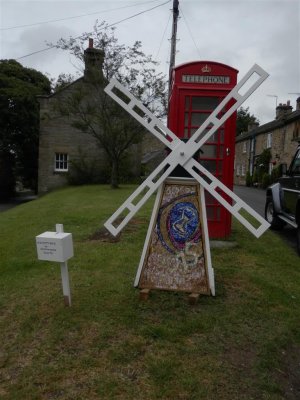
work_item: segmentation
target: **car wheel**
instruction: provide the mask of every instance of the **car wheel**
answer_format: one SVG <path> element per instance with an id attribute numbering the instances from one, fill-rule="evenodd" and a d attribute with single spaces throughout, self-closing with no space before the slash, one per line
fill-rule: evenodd
<path id="1" fill-rule="evenodd" d="M 284 227 L 285 223 L 277 217 L 274 208 L 273 200 L 271 199 L 267 199 L 265 209 L 265 219 L 270 223 L 271 227 L 271 229 L 278 230 L 282 229 Z"/>

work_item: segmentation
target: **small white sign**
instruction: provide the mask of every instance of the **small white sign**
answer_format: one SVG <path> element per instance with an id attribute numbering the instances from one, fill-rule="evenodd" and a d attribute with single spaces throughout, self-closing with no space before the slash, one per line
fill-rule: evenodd
<path id="1" fill-rule="evenodd" d="M 39 260 L 43 260 L 59 262 L 64 262 L 71 258 L 74 254 L 73 248 L 72 233 L 50 232 L 44 232 L 36 237 L 37 254 Z"/>

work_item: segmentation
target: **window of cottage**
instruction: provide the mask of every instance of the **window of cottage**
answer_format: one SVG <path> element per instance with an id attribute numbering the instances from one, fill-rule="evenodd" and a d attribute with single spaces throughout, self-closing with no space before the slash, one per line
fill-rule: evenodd
<path id="1" fill-rule="evenodd" d="M 272 133 L 268 133 L 267 138 L 267 148 L 271 148 L 272 146 Z"/>
<path id="2" fill-rule="evenodd" d="M 253 159 L 250 160 L 249 171 L 251 176 L 253 176 L 254 166 Z"/>
<path id="3" fill-rule="evenodd" d="M 236 168 L 236 176 L 240 176 L 240 165 L 238 164 Z"/>
<path id="4" fill-rule="evenodd" d="M 246 153 L 247 151 L 247 143 L 245 140 L 243 143 L 243 153 Z"/>
<path id="5" fill-rule="evenodd" d="M 274 166 L 272 162 L 268 164 L 270 165 L 269 166 L 268 171 L 269 175 L 271 175 L 272 171 L 274 168 Z"/>
<path id="6" fill-rule="evenodd" d="M 245 176 L 245 166 L 246 165 L 242 164 L 242 168 L 241 175 L 244 176 Z"/>
<path id="7" fill-rule="evenodd" d="M 64 171 L 64 172 L 68 171 L 68 154 L 66 153 L 55 153 L 55 171 Z"/>

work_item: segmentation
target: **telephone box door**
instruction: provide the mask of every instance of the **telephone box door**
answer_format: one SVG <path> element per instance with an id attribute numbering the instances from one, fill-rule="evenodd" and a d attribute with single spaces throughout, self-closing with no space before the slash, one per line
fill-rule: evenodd
<path id="1" fill-rule="evenodd" d="M 223 126 L 217 131 L 213 135 L 201 148 L 198 161 L 210 172 L 232 190 L 233 178 L 232 171 L 233 167 L 232 156 L 234 152 L 234 141 L 235 135 L 225 135 L 225 132 L 229 132 L 235 127 L 230 127 L 232 120 L 227 120 Z M 184 109 L 184 113 L 179 118 L 179 130 L 184 133 L 184 139 L 189 139 L 193 134 L 203 123 L 207 119 L 210 114 L 219 104 L 227 94 L 221 91 L 208 95 L 197 94 L 190 91 L 182 90 L 180 96 L 179 106 L 181 110 Z M 211 237 L 224 237 L 230 234 L 231 214 L 223 207 L 219 203 L 219 202 L 207 192 L 205 194 L 207 215 L 209 231 Z M 222 112 L 223 115 L 232 104 L 229 104 Z"/>

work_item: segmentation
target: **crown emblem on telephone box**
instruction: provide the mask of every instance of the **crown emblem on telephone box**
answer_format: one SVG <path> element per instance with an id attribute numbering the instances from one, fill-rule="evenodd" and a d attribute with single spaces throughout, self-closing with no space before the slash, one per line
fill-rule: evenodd
<path id="1" fill-rule="evenodd" d="M 203 73 L 207 73 L 211 72 L 212 68 L 211 70 L 211 66 L 210 68 L 207 64 L 203 67 L 202 68 L 201 70 Z"/>

